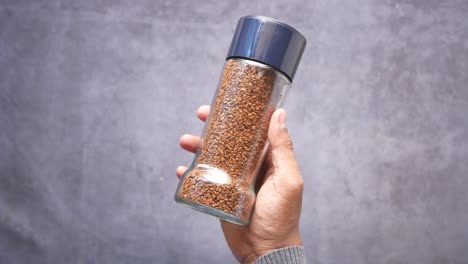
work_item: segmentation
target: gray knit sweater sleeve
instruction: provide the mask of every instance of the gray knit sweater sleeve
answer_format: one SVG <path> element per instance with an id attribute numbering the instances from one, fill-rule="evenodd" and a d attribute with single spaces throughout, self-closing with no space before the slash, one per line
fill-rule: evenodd
<path id="1" fill-rule="evenodd" d="M 254 264 L 305 264 L 305 257 L 303 253 L 303 246 L 292 246 L 290 247 L 280 248 L 262 256 L 256 260 L 255 260 Z"/>

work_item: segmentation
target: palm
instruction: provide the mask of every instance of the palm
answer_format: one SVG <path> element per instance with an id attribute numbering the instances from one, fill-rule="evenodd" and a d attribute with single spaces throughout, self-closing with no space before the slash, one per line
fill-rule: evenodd
<path id="1" fill-rule="evenodd" d="M 275 169 L 271 160 L 271 152 L 266 158 L 261 173 L 258 175 L 260 187 L 257 194 L 256 204 L 251 219 L 250 224 L 244 227 L 238 226 L 221 220 L 223 232 L 228 244 L 236 258 L 241 261 L 249 257 L 250 255 L 258 257 L 269 249 L 258 245 L 265 245 L 265 243 L 273 245 L 275 241 L 268 241 L 276 237 L 282 237 L 291 231 L 289 223 L 296 222 L 296 212 L 301 206 L 297 202 L 293 206 L 289 205 L 291 199 L 288 194 L 281 193 L 277 187 L 279 183 L 275 174 Z M 274 245 L 277 249 L 283 245 Z"/>
<path id="2" fill-rule="evenodd" d="M 301 208 L 302 194 L 302 178 L 292 151 L 292 145 L 289 143 L 289 149 L 286 156 L 280 158 L 281 154 L 273 155 L 275 153 L 284 153 L 285 149 L 272 150 L 272 146 L 268 151 L 257 179 L 257 191 L 256 204 L 249 225 L 245 226 L 239 226 L 225 221 L 221 221 L 222 228 L 227 242 L 234 256 L 240 261 L 246 263 L 250 263 L 260 256 L 274 249 L 280 248 L 291 245 L 300 245 L 301 243 L 298 226 Z M 195 152 L 199 149 L 201 142 L 200 137 L 189 135 L 184 135 L 180 140 L 180 145 L 185 149 L 191 152 Z M 209 106 L 201 106 L 197 113 L 198 117 L 204 122 L 209 112 Z M 177 168 L 176 172 L 179 177 L 184 173 L 187 167 L 181 166 Z M 275 144 L 284 139 L 269 135 L 270 142 L 273 138 Z M 277 166 L 281 163 L 284 163 L 285 159 L 288 166 Z"/>
<path id="3" fill-rule="evenodd" d="M 266 195 L 274 191 L 273 175 L 274 169 L 267 167 L 270 163 L 267 157 L 258 176 L 259 180 L 257 184 L 262 184 L 258 191 L 256 199 L 256 204 L 249 225 L 242 227 L 228 222 L 222 221 L 221 222 L 222 229 L 227 242 L 233 253 L 238 260 L 243 260 L 247 256 L 252 253 L 252 249 L 255 245 L 255 239 L 257 231 L 263 229 L 263 224 L 261 220 L 271 218 L 269 215 L 276 209 L 269 210 L 269 208 L 276 206 L 276 204 L 268 201 L 272 198 Z M 263 184 L 260 182 L 264 180 Z"/>

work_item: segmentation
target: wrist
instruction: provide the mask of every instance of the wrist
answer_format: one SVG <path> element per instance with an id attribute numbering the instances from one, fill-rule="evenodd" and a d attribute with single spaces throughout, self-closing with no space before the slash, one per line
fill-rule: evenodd
<path id="1" fill-rule="evenodd" d="M 251 253 L 244 258 L 241 262 L 243 264 L 250 264 L 255 263 L 253 262 L 261 256 L 262 255 L 258 255 L 252 252 L 253 253 Z"/>
<path id="2" fill-rule="evenodd" d="M 297 246 L 302 246 L 302 241 L 299 234 L 296 235 L 298 236 L 294 236 L 281 242 L 269 242 L 265 241 L 256 243 L 255 250 L 254 250 L 245 257 L 241 262 L 243 264 L 251 264 L 261 257 L 279 249 Z"/>
<path id="3" fill-rule="evenodd" d="M 270 252 L 266 254 L 261 256 L 254 261 L 254 264 L 283 264 L 287 263 L 292 264 L 305 264 L 304 250 L 302 246 L 290 246 L 288 247 L 284 247 Z"/>

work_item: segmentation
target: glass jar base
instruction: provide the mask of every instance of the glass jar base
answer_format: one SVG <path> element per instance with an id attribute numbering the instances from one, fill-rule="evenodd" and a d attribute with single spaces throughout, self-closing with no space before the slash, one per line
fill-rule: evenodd
<path id="1" fill-rule="evenodd" d="M 175 199 L 176 202 L 184 205 L 201 212 L 217 217 L 218 219 L 226 221 L 237 225 L 244 226 L 248 225 L 250 221 L 243 221 L 238 218 L 234 217 L 234 216 L 223 211 L 203 204 L 188 200 L 187 200 L 183 198 L 176 194 Z"/>

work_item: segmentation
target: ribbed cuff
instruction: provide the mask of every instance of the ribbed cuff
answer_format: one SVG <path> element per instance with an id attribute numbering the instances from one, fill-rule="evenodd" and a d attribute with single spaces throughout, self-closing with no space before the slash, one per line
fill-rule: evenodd
<path id="1" fill-rule="evenodd" d="M 268 253 L 255 260 L 254 264 L 306 264 L 304 253 L 303 255 L 303 246 L 291 246 L 289 247 L 281 248 Z"/>

